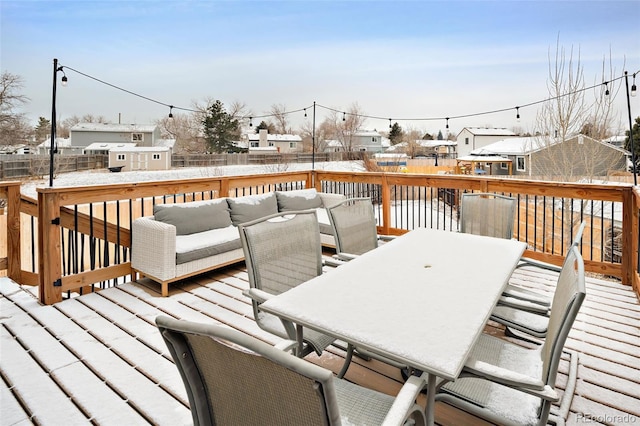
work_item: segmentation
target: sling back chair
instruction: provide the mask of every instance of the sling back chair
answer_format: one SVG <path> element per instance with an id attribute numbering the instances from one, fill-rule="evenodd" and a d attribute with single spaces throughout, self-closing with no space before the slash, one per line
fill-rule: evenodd
<path id="1" fill-rule="evenodd" d="M 552 303 L 547 335 L 542 345 L 529 349 L 508 341 L 484 334 L 480 336 L 459 378 L 440 387 L 435 399 L 449 404 L 494 423 L 504 425 L 520 424 L 533 425 L 546 425 L 552 408 L 552 403 L 560 400 L 555 384 L 558 366 L 566 340 L 586 294 L 583 260 L 577 247 L 572 245 L 561 270 Z M 568 383 L 558 412 L 551 413 L 562 423 L 568 412 L 575 383 Z M 571 358 L 570 363 L 573 369 L 577 368 L 577 352 L 568 352 Z M 570 380 L 575 380 L 575 374 Z"/>
<path id="2" fill-rule="evenodd" d="M 421 407 L 414 403 L 425 382 L 424 378 L 415 377 L 404 385 L 396 397 L 380 393 L 334 377 L 330 371 L 226 326 L 197 323 L 158 316 L 156 323 L 186 387 L 194 425 L 338 425 L 342 424 L 373 425 L 401 425 L 405 424 L 424 425 L 425 419 Z"/>

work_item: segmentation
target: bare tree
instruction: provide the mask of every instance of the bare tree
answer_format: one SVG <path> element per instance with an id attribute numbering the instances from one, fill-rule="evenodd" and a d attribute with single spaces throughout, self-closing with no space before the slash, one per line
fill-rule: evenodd
<path id="1" fill-rule="evenodd" d="M 281 134 L 291 134 L 292 130 L 289 125 L 287 116 L 286 111 L 287 113 L 286 105 L 282 104 L 273 104 L 269 112 L 272 116 L 275 122 L 275 126 L 277 131 Z"/>
<path id="2" fill-rule="evenodd" d="M 364 113 L 358 104 L 355 102 L 350 105 L 347 111 L 341 112 L 335 111 L 331 111 L 327 119 L 332 124 L 334 136 L 342 145 L 343 149 L 346 151 L 352 151 L 356 133 L 363 126 L 366 121 L 366 118 Z"/>
<path id="3" fill-rule="evenodd" d="M 620 87 L 617 81 L 595 84 L 591 99 L 586 88 L 583 68 L 579 51 L 574 53 L 573 46 L 568 52 L 557 41 L 555 56 L 549 55 L 549 75 L 547 84 L 550 100 L 544 103 L 538 112 L 535 129 L 537 136 L 531 148 L 538 149 L 536 165 L 530 165 L 535 173 L 544 179 L 574 180 L 578 177 L 589 179 L 604 178 L 598 171 L 604 169 L 603 165 L 615 163 L 616 153 L 610 146 L 598 142 L 608 136 L 614 120 L 613 104 Z M 608 65 L 604 59 L 602 73 L 599 81 L 606 81 L 606 74 L 613 75 L 615 71 L 610 59 Z M 569 141 L 586 140 L 575 138 L 579 133 L 594 139 L 597 143 L 569 143 Z"/>
<path id="4" fill-rule="evenodd" d="M 160 127 L 161 136 L 166 139 L 175 139 L 174 152 L 178 154 L 184 153 L 197 154 L 206 152 L 206 147 L 204 140 L 201 136 L 201 123 L 198 119 L 196 113 L 173 113 L 173 117 L 165 116 L 154 123 Z"/>
<path id="5" fill-rule="evenodd" d="M 24 113 L 17 110 L 29 101 L 29 98 L 21 93 L 24 83 L 22 77 L 5 71 L 0 76 L 0 145 L 14 145 L 24 143 L 28 143 L 30 135 L 33 130 L 29 124 Z"/>

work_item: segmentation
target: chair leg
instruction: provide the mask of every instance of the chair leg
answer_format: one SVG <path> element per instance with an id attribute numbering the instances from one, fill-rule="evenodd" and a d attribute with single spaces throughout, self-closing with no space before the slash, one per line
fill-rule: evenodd
<path id="1" fill-rule="evenodd" d="M 345 360 L 343 365 L 337 376 L 339 378 L 343 378 L 347 371 L 350 365 L 352 358 L 354 350 L 354 346 L 352 344 L 348 344 L 347 351 L 345 358 Z"/>

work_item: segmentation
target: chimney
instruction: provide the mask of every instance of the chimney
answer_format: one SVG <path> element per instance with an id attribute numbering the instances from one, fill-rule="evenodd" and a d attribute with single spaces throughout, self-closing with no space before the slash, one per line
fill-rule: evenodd
<path id="1" fill-rule="evenodd" d="M 259 132 L 259 146 L 262 147 L 267 147 L 268 145 L 268 130 L 266 129 L 260 129 Z"/>

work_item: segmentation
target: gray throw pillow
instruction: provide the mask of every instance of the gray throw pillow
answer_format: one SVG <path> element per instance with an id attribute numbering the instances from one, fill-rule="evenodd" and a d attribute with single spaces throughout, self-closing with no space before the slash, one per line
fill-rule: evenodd
<path id="1" fill-rule="evenodd" d="M 231 218 L 233 225 L 237 225 L 267 216 L 273 214 L 278 213 L 278 207 L 276 197 L 274 193 L 264 194 L 254 195 L 232 198 L 226 198 L 229 206 Z"/>
<path id="2" fill-rule="evenodd" d="M 277 191 L 276 194 L 279 212 L 312 209 L 322 207 L 322 200 L 314 187 L 310 189 L 286 191 Z"/>
<path id="3" fill-rule="evenodd" d="M 228 227 L 232 224 L 228 206 L 225 198 L 219 199 L 191 202 L 180 204 L 166 204 L 154 206 L 154 216 L 155 220 L 176 226 L 176 235 L 186 235 L 215 229 Z"/>

